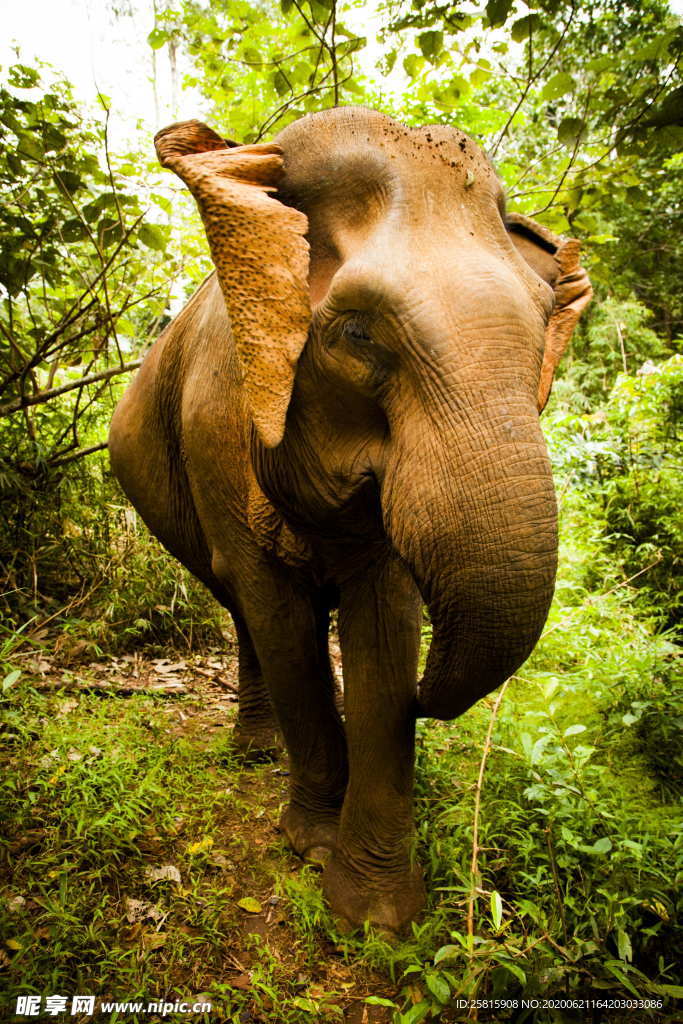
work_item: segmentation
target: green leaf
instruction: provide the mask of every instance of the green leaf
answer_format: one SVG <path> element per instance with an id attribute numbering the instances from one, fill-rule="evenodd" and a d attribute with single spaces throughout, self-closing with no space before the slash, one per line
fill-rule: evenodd
<path id="1" fill-rule="evenodd" d="M 525 973 L 521 967 L 510 960 L 497 957 L 495 957 L 496 961 L 506 970 L 510 973 L 524 986 L 527 984 L 527 979 Z"/>
<path id="2" fill-rule="evenodd" d="M 309 998 L 299 996 L 294 998 L 292 1001 L 293 1005 L 302 1010 L 308 1014 L 317 1014 L 320 1008 L 318 1004 L 313 1000 Z"/>
<path id="3" fill-rule="evenodd" d="M 561 122 L 558 128 L 558 140 L 564 145 L 573 146 L 584 139 L 586 132 L 586 123 L 581 117 L 565 117 Z"/>
<path id="4" fill-rule="evenodd" d="M 416 54 L 410 54 L 403 59 L 403 67 L 406 73 L 411 79 L 415 78 L 422 66 L 422 58 Z"/>
<path id="5" fill-rule="evenodd" d="M 320 23 L 325 23 L 327 20 L 332 7 L 332 0 L 308 0 L 309 6 L 314 19 Z"/>
<path id="6" fill-rule="evenodd" d="M 166 214 L 171 214 L 173 208 L 171 200 L 166 196 L 156 193 L 152 193 L 151 198 Z"/>
<path id="7" fill-rule="evenodd" d="M 546 83 L 541 93 L 542 100 L 554 100 L 573 91 L 576 85 L 574 78 L 568 72 L 558 72 L 551 77 Z"/>
<path id="8" fill-rule="evenodd" d="M 88 237 L 88 232 L 86 227 L 80 219 L 76 218 L 71 218 L 64 223 L 61 229 L 61 234 L 64 241 L 73 242 L 81 240 Z"/>
<path id="9" fill-rule="evenodd" d="M 356 52 L 364 48 L 367 44 L 367 37 L 363 36 L 355 36 L 345 41 L 341 42 L 337 47 L 337 51 L 338 55 L 343 56 Z"/>
<path id="10" fill-rule="evenodd" d="M 281 96 L 290 91 L 290 84 L 285 74 L 279 68 L 273 73 L 272 78 L 273 84 L 278 95 Z"/>
<path id="11" fill-rule="evenodd" d="M 564 730 L 563 737 L 566 738 L 571 736 L 580 734 L 586 730 L 586 726 L 582 724 L 575 724 L 570 726 Z"/>
<path id="12" fill-rule="evenodd" d="M 32 88 L 39 82 L 39 74 L 37 70 L 31 67 L 20 64 L 16 64 L 9 69 L 8 79 L 10 84 L 16 88 Z"/>
<path id="13" fill-rule="evenodd" d="M 626 989 L 634 995 L 638 999 L 642 998 L 640 993 L 629 980 L 624 972 L 624 965 L 618 962 L 612 961 L 606 961 L 604 965 L 608 971 L 622 983 Z"/>
<path id="14" fill-rule="evenodd" d="M 621 959 L 628 962 L 631 962 L 633 953 L 632 950 L 632 945 L 628 933 L 622 929 L 617 929 L 617 942 L 618 954 Z"/>
<path id="15" fill-rule="evenodd" d="M 427 972 L 424 978 L 426 986 L 435 999 L 443 1005 L 447 1004 L 450 998 L 451 992 L 450 986 L 442 974 L 437 973 Z"/>
<path id="16" fill-rule="evenodd" d="M 521 18 L 514 22 L 511 29 L 511 33 L 512 37 L 515 42 L 525 42 L 541 24 L 541 19 L 538 14 L 532 13 Z"/>
<path id="17" fill-rule="evenodd" d="M 260 902 L 253 897 L 247 896 L 237 902 L 237 906 L 239 907 L 248 913 L 253 914 L 257 914 L 261 912 L 262 908 Z"/>
<path id="18" fill-rule="evenodd" d="M 418 1024 L 425 1019 L 430 1011 L 430 1004 L 424 1000 L 411 1007 L 406 1013 L 400 1015 L 399 1020 L 400 1024 Z"/>
<path id="19" fill-rule="evenodd" d="M 365 998 L 364 1002 L 369 1005 L 373 1005 L 382 1006 L 395 1009 L 396 1005 L 393 1001 L 377 996 L 372 995 Z"/>
<path id="20" fill-rule="evenodd" d="M 594 853 L 601 855 L 610 852 L 612 848 L 612 841 L 607 837 L 602 837 L 601 839 L 597 840 L 589 850 Z"/>
<path id="21" fill-rule="evenodd" d="M 7 674 L 3 679 L 2 688 L 3 692 L 8 691 L 17 681 L 21 675 L 21 669 L 14 669 Z"/>
<path id="22" fill-rule="evenodd" d="M 586 66 L 587 70 L 591 71 L 600 72 L 604 71 L 616 66 L 616 62 L 614 57 L 609 55 L 601 55 L 589 61 Z"/>
<path id="23" fill-rule="evenodd" d="M 58 171 L 55 176 L 59 185 L 63 187 L 70 194 L 74 194 L 80 188 L 84 186 L 84 182 L 78 174 L 68 170 Z"/>
<path id="24" fill-rule="evenodd" d="M 20 156 L 27 156 L 32 159 L 38 161 L 42 160 L 44 154 L 41 146 L 37 139 L 32 135 L 27 133 L 22 133 L 19 137 L 19 143 L 17 149 Z"/>
<path id="25" fill-rule="evenodd" d="M 433 64 L 443 46 L 443 32 L 435 30 L 429 30 L 420 34 L 417 41 L 423 56 Z"/>
<path id="26" fill-rule="evenodd" d="M 167 246 L 168 240 L 166 231 L 162 226 L 145 223 L 141 226 L 138 233 L 139 240 L 147 247 L 160 252 L 164 252 Z"/>
<path id="27" fill-rule="evenodd" d="M 666 995 L 676 999 L 683 999 L 683 986 L 672 984 L 650 983 L 646 985 L 647 990 L 660 995 Z"/>
<path id="28" fill-rule="evenodd" d="M 459 956 L 460 950 L 458 946 L 452 944 L 448 944 L 441 947 L 436 953 L 433 961 L 435 966 L 437 965 L 446 959 L 454 959 Z"/>
<path id="29" fill-rule="evenodd" d="M 486 15 L 492 28 L 498 27 L 504 24 L 513 6 L 513 0 L 490 0 L 486 5 Z"/>
<path id="30" fill-rule="evenodd" d="M 647 61 L 661 59 L 665 59 L 669 52 L 670 43 L 676 38 L 676 29 L 669 30 L 650 40 L 643 46 L 631 54 L 631 58 L 640 61 Z"/>
<path id="31" fill-rule="evenodd" d="M 148 45 L 155 50 L 160 49 L 170 38 L 169 33 L 163 30 L 155 28 L 149 34 L 147 38 Z"/>
<path id="32" fill-rule="evenodd" d="M 500 930 L 502 922 L 502 899 L 499 893 L 495 890 L 491 893 L 490 902 L 490 908 L 491 916 L 494 926 L 497 931 Z"/>

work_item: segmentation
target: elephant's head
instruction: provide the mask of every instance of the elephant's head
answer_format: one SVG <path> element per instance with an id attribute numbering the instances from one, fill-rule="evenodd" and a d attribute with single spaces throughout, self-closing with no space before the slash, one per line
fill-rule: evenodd
<path id="1" fill-rule="evenodd" d="M 538 639 L 552 596 L 556 563 L 556 509 L 550 467 L 539 423 L 557 362 L 592 291 L 573 240 L 564 242 L 524 216 L 506 214 L 502 190 L 489 161 L 467 136 L 449 127 L 408 128 L 368 109 L 340 108 L 304 118 L 286 128 L 273 144 L 229 149 L 221 138 L 196 121 L 170 128 L 156 138 L 160 158 L 186 181 L 199 203 L 229 312 L 250 412 L 258 439 L 254 453 L 263 487 L 301 523 L 328 523 L 369 486 L 379 500 L 360 503 L 370 516 L 380 514 L 385 533 L 413 575 L 430 609 L 435 633 L 419 695 L 421 713 L 452 718 L 515 671 Z M 366 525 L 358 520 L 353 527 L 361 536 Z"/>

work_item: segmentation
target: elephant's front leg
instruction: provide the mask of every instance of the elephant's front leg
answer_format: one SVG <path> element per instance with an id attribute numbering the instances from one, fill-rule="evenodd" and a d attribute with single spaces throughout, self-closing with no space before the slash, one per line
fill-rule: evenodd
<path id="1" fill-rule="evenodd" d="M 414 712 L 422 601 L 412 580 L 398 561 L 391 557 L 360 579 L 342 587 L 339 622 L 345 689 L 346 728 L 349 762 L 349 779 L 335 852 L 324 873 L 324 891 L 334 911 L 355 926 L 367 920 L 397 932 L 415 916 L 424 904 L 424 889 L 420 869 L 410 861 L 413 834 Z"/>

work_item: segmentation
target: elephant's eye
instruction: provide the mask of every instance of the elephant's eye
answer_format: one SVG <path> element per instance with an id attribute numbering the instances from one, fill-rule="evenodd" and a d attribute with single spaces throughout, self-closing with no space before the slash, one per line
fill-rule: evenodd
<path id="1" fill-rule="evenodd" d="M 343 336 L 355 344 L 365 347 L 374 343 L 369 332 L 369 328 L 367 322 L 361 317 L 351 317 L 344 321 L 341 332 Z"/>

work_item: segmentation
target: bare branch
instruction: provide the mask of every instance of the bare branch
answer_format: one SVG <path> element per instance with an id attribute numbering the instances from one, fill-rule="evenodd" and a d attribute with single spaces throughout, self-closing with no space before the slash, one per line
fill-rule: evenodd
<path id="1" fill-rule="evenodd" d="M 106 441 L 84 448 L 78 450 L 64 457 L 48 463 L 53 468 L 59 467 L 80 459 L 88 455 L 107 448 L 108 442 Z"/>
<path id="2" fill-rule="evenodd" d="M 60 386 L 49 389 L 19 398 L 0 407 L 0 416 L 7 416 L 27 407 L 45 403 L 58 396 L 78 388 L 82 388 L 92 383 L 109 379 L 136 369 L 142 364 L 142 360 L 137 360 L 123 366 L 119 366 L 91 374 L 76 381 L 72 381 Z"/>

